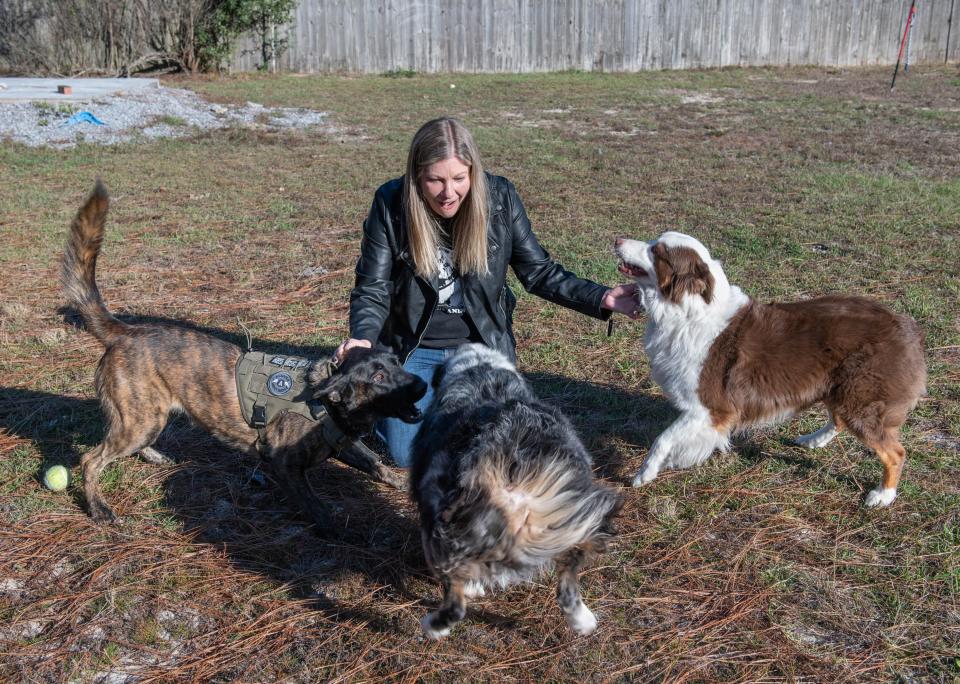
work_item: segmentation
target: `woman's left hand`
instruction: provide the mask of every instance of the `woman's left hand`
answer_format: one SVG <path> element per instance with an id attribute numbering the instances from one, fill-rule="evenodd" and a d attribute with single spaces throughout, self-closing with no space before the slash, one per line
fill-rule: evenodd
<path id="1" fill-rule="evenodd" d="M 641 315 L 643 311 L 638 299 L 637 294 L 638 289 L 636 283 L 628 283 L 619 285 L 608 290 L 605 294 L 600 307 L 626 315 L 632 319 L 638 319 Z"/>

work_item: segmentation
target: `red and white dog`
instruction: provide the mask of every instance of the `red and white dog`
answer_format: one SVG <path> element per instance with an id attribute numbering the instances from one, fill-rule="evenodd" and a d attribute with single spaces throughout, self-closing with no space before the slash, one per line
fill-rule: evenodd
<path id="1" fill-rule="evenodd" d="M 812 449 L 825 445 L 844 428 L 876 452 L 884 467 L 883 484 L 866 495 L 866 506 L 887 506 L 894 500 L 906 453 L 899 440 L 899 429 L 925 389 L 926 375 L 922 333 L 913 319 L 895 313 L 871 299 L 849 296 L 828 296 L 802 302 L 768 304 L 756 302 L 728 282 L 719 262 L 713 259 L 699 240 L 670 231 L 650 243 L 620 238 L 615 245 L 621 271 L 637 279 L 639 300 L 649 316 L 644 339 L 653 377 L 682 415 L 656 439 L 632 484 L 640 487 L 656 478 L 661 469 L 689 468 L 706 460 L 715 449 L 727 450 L 731 433 L 747 426 L 779 421 L 820 401 L 827 407 L 828 421 L 820 430 L 798 438 L 797 443 Z"/>

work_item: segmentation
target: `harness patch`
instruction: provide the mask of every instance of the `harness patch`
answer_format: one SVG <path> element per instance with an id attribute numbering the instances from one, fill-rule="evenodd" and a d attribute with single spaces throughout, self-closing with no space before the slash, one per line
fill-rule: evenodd
<path id="1" fill-rule="evenodd" d="M 268 391 L 275 397 L 283 397 L 290 393 L 293 388 L 293 378 L 288 372 L 276 372 L 269 377 L 267 384 Z"/>

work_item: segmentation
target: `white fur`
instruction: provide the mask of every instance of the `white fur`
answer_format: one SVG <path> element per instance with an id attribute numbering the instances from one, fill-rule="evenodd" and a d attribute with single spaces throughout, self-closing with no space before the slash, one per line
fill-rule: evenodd
<path id="1" fill-rule="evenodd" d="M 594 632 L 598 625 L 597 619 L 593 612 L 581 601 L 578 605 L 574 612 L 567 616 L 568 624 L 572 631 L 580 635 L 588 635 Z"/>
<path id="2" fill-rule="evenodd" d="M 884 488 L 880 487 L 869 492 L 865 500 L 865 506 L 870 507 L 882 507 L 889 506 L 895 499 L 898 491 L 894 488 Z"/>
<path id="3" fill-rule="evenodd" d="M 660 385 L 671 402 L 681 413 L 678 419 L 658 437 L 633 482 L 634 487 L 646 484 L 656 478 L 662 468 L 675 469 L 692 467 L 707 459 L 715 449 L 726 450 L 729 446 L 729 432 L 718 432 L 711 423 L 709 412 L 700 401 L 698 395 L 701 370 L 713 341 L 727 326 L 738 310 L 751 301 L 738 287 L 729 284 L 719 262 L 711 258 L 705 247 L 692 237 L 674 232 L 666 232 L 656 241 L 648 243 L 625 239 L 617 245 L 617 255 L 627 263 L 643 269 L 647 274 L 637 278 L 639 300 L 649 316 L 644 341 L 651 368 L 652 379 Z M 659 241 L 670 247 L 687 247 L 693 249 L 708 266 L 715 282 L 710 304 L 699 296 L 685 296 L 679 305 L 663 298 L 656 281 L 651 248 Z"/>
<path id="4" fill-rule="evenodd" d="M 832 419 L 828 419 L 828 422 L 821 428 L 815 432 L 797 437 L 794 441 L 797 445 L 810 449 L 820 448 L 828 444 L 838 433 L 838 431 Z"/>
<path id="5" fill-rule="evenodd" d="M 635 487 L 647 484 L 657 477 L 662 469 L 682 469 L 692 467 L 706 460 L 717 449 L 726 451 L 729 447 L 728 435 L 717 431 L 711 423 L 709 412 L 701 405 L 682 413 L 655 441 L 632 483 Z"/>
<path id="6" fill-rule="evenodd" d="M 450 635 L 450 628 L 446 628 L 441 630 L 437 630 L 432 627 L 432 619 L 435 613 L 431 612 L 425 615 L 421 620 L 421 627 L 423 632 L 426 637 L 432 640 L 437 640 Z"/>
<path id="7" fill-rule="evenodd" d="M 485 365 L 510 371 L 516 372 L 516 368 L 505 355 L 498 351 L 479 343 L 472 343 L 459 346 L 456 354 L 447 361 L 444 367 L 444 373 L 438 391 L 442 391 L 444 387 L 455 380 L 456 376 L 474 367 Z"/>
<path id="8" fill-rule="evenodd" d="M 483 597 L 487 594 L 484 586 L 481 582 L 472 580 L 466 582 L 464 586 L 463 593 L 464 597 L 470 599 Z"/>

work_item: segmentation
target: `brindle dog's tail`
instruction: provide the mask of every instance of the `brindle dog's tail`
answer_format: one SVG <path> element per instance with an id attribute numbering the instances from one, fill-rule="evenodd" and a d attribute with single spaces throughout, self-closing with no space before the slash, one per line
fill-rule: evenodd
<path id="1" fill-rule="evenodd" d="M 104 226 L 109 204 L 108 193 L 99 179 L 93 191 L 72 222 L 61 266 L 61 282 L 68 302 L 80 315 L 87 330 L 105 346 L 110 346 L 117 336 L 121 335 L 127 326 L 112 315 L 107 309 L 98 290 L 95 277 L 97 259 L 104 235 Z"/>

